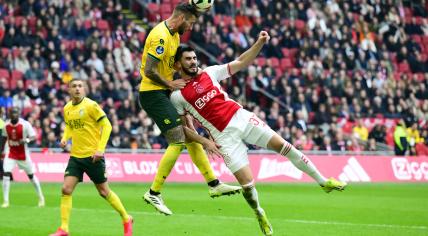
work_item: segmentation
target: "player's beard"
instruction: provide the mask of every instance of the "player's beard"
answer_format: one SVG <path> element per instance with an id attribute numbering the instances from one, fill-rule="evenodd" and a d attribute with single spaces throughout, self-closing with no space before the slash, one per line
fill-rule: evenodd
<path id="1" fill-rule="evenodd" d="M 185 68 L 183 66 L 183 72 L 187 75 L 193 77 L 197 75 L 198 71 L 198 69 L 195 70 L 197 71 L 191 71 L 191 69 Z M 188 68 L 193 68 L 191 67 L 196 66 L 197 69 L 197 65 L 192 65 Z"/>
<path id="2" fill-rule="evenodd" d="M 19 119 L 11 119 L 11 123 L 14 125 L 16 125 L 17 124 Z"/>
<path id="3" fill-rule="evenodd" d="M 183 35 L 186 31 L 185 24 L 184 23 L 182 24 L 178 27 L 178 31 L 177 32 L 181 35 Z"/>

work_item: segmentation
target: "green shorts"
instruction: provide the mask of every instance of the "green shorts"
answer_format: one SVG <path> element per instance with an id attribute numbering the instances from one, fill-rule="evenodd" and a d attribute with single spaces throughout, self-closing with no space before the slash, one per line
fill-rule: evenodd
<path id="1" fill-rule="evenodd" d="M 151 117 L 157 125 L 163 134 L 164 133 L 169 130 L 178 126 L 182 123 L 181 119 L 175 108 L 171 102 L 169 98 L 170 92 L 167 90 L 155 90 L 151 91 L 147 91 L 141 92 L 140 90 L 139 97 L 140 103 L 143 109 L 145 110 L 149 117 Z"/>
<path id="2" fill-rule="evenodd" d="M 97 184 L 101 184 L 107 181 L 107 176 L 105 164 L 105 160 L 102 159 L 94 163 L 91 161 L 94 160 L 90 157 L 84 158 L 78 158 L 71 156 L 68 162 L 65 172 L 65 176 L 74 176 L 78 178 L 81 183 L 83 180 L 83 174 L 86 173 L 93 183 Z"/>

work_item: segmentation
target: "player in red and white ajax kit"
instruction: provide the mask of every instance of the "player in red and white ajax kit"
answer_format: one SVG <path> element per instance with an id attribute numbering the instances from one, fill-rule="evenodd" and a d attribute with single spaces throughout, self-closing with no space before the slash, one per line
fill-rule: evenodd
<path id="1" fill-rule="evenodd" d="M 39 198 L 38 206 L 42 208 L 45 204 L 44 198 L 38 178 L 34 175 L 33 168 L 33 164 L 30 157 L 30 152 L 27 144 L 35 140 L 36 133 L 29 122 L 21 118 L 20 117 L 20 112 L 19 108 L 14 107 L 10 110 L 9 119 L 6 123 L 2 134 L 6 139 L 5 151 L 6 155 L 3 165 L 4 170 L 3 185 L 3 201 L 2 208 L 9 207 L 9 201 L 10 179 L 11 173 L 14 167 L 18 165 L 20 169 L 24 170 L 36 189 L 37 194 Z"/>
<path id="2" fill-rule="evenodd" d="M 175 67 L 187 84 L 184 88 L 171 94 L 171 100 L 180 115 L 185 116 L 188 112 L 201 123 L 210 133 L 222 151 L 225 163 L 238 180 L 242 187 L 244 197 L 256 214 L 262 232 L 266 235 L 272 235 L 273 231 L 264 211 L 259 204 L 258 197 L 248 159 L 246 143 L 273 150 L 289 159 L 296 167 L 310 176 L 319 183 L 322 188 L 327 192 L 334 190 L 343 190 L 346 184 L 332 178 L 328 179 L 322 176 L 312 162 L 303 154 L 274 131 L 253 113 L 244 109 L 237 103 L 229 98 L 218 82 L 245 68 L 253 62 L 265 43 L 269 40 L 268 32 L 262 31 L 254 45 L 235 60 L 225 65 L 207 67 L 203 72 L 198 67 L 196 52 L 191 47 L 183 46 L 178 48 L 175 58 Z"/>

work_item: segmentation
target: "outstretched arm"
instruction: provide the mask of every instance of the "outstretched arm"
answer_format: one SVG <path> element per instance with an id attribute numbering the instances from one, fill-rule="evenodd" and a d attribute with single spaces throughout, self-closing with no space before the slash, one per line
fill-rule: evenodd
<path id="1" fill-rule="evenodd" d="M 268 42 L 270 38 L 269 34 L 265 31 L 261 31 L 257 40 L 250 48 L 233 61 L 229 63 L 229 71 L 231 75 L 232 75 L 245 68 L 249 66 L 254 60 L 257 56 L 261 50 L 263 48 L 264 44 Z"/>

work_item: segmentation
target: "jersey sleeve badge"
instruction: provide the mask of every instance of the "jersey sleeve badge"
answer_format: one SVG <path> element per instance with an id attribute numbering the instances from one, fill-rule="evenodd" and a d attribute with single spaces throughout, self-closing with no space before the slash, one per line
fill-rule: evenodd
<path id="1" fill-rule="evenodd" d="M 157 46 L 156 51 L 157 54 L 160 55 L 164 53 L 164 47 L 162 46 Z"/>

